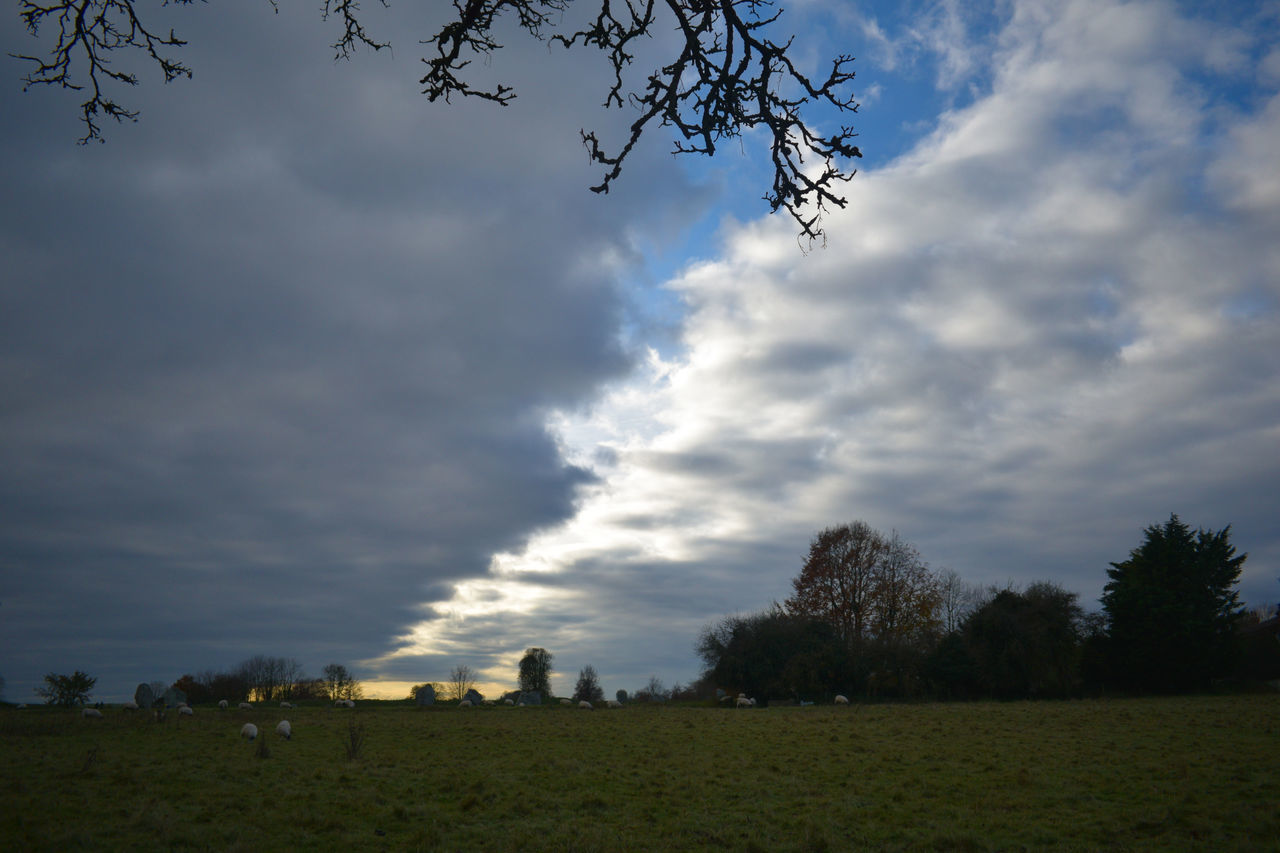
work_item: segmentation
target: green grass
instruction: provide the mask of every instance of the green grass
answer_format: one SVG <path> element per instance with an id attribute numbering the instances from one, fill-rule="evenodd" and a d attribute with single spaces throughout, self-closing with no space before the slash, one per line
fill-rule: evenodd
<path id="1" fill-rule="evenodd" d="M 44 707 L 0 712 L 0 839 L 12 850 L 197 849 L 261 851 L 346 848 L 356 850 L 660 850 L 710 848 L 734 850 L 898 850 L 1125 849 L 1280 850 L 1280 696 L 1237 696 L 1068 702 L 893 705 L 742 710 L 668 707 L 587 712 L 564 707 L 419 710 L 402 706 L 239 711 L 200 707 L 194 717 L 153 722 L 147 714 L 108 709 L 98 722 Z M 240 725 L 254 721 L 267 739 L 268 757 L 238 737 Z M 359 758 L 347 759 L 350 724 L 362 725 L 365 737 Z M 294 724 L 292 742 L 272 734 L 283 715 Z"/>

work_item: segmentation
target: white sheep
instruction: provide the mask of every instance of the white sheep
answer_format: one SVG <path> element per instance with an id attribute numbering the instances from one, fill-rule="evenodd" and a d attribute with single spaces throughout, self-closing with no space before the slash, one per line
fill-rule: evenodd
<path id="1" fill-rule="evenodd" d="M 279 702 L 282 709 L 291 709 L 294 707 L 290 702 L 286 701 Z"/>
<path id="2" fill-rule="evenodd" d="M 842 695 L 836 695 L 834 701 L 836 705 L 848 705 L 849 701 L 847 697 L 841 694 Z"/>
<path id="3" fill-rule="evenodd" d="M 253 706 L 247 702 L 240 702 L 238 705 L 238 709 L 243 710 L 252 710 Z"/>
<path id="4" fill-rule="evenodd" d="M 474 706 L 471 700 L 462 700 L 457 707 L 462 708 L 470 708 Z"/>
<path id="5" fill-rule="evenodd" d="M 504 705 L 509 706 L 514 706 L 515 704 L 514 700 L 508 698 L 504 700 Z"/>
<path id="6" fill-rule="evenodd" d="M 81 715 L 85 718 L 96 719 L 100 719 L 104 717 L 101 711 L 95 708 L 84 708 Z"/>
<path id="7" fill-rule="evenodd" d="M 178 707 L 178 712 L 180 716 L 193 716 L 194 714 L 193 709 L 189 706 L 183 705 Z"/>
<path id="8" fill-rule="evenodd" d="M 559 704 L 567 706 L 572 704 L 571 699 L 566 698 L 562 698 L 559 700 Z"/>
<path id="9" fill-rule="evenodd" d="M 223 710 L 228 709 L 229 705 L 228 701 L 224 699 L 218 701 L 218 707 Z"/>
<path id="10" fill-rule="evenodd" d="M 124 703 L 123 702 L 122 709 L 126 711 L 132 711 L 139 710 L 138 704 L 134 701 L 131 700 Z"/>
<path id="11" fill-rule="evenodd" d="M 258 734 L 258 728 L 252 723 L 245 723 L 242 727 L 240 733 L 241 737 L 245 738 L 250 741 L 255 740 Z"/>
<path id="12" fill-rule="evenodd" d="M 593 710 L 593 706 L 589 701 L 585 700 L 581 700 L 578 705 L 579 709 L 589 710 Z"/>
<path id="13" fill-rule="evenodd" d="M 355 704 L 354 700 L 348 699 L 339 699 L 335 701 L 334 706 L 337 707 L 354 708 Z"/>
<path id="14" fill-rule="evenodd" d="M 755 702 L 744 695 L 740 695 L 736 700 L 736 707 L 742 708 L 743 707 L 751 707 Z"/>
<path id="15" fill-rule="evenodd" d="M 607 700 L 607 707 L 612 709 L 617 708 L 621 708 L 623 707 L 622 703 L 621 703 L 616 700 Z"/>
<path id="16" fill-rule="evenodd" d="M 276 727 L 276 734 L 287 740 L 291 740 L 291 723 L 287 720 L 281 720 Z"/>

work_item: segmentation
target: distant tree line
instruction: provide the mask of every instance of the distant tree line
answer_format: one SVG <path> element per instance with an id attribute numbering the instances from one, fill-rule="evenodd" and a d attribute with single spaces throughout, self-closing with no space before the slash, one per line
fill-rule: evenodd
<path id="1" fill-rule="evenodd" d="M 230 702 L 249 701 L 267 702 L 286 701 L 292 702 L 362 698 L 362 686 L 343 664 L 331 663 L 323 668 L 321 677 L 311 677 L 305 673 L 301 664 L 294 658 L 255 655 L 224 671 L 207 670 L 181 676 L 172 686 L 184 693 L 191 704 L 210 703 L 225 699 Z M 163 693 L 164 687 L 162 682 L 160 688 L 154 691 L 157 696 Z"/>
<path id="2" fill-rule="evenodd" d="M 1275 613 L 1244 611 L 1235 588 L 1246 555 L 1234 553 L 1229 528 L 1193 531 L 1174 514 L 1165 524 L 1150 526 L 1127 560 L 1111 564 L 1099 612 L 1085 614 L 1075 594 L 1048 580 L 1024 588 L 973 588 L 951 571 L 932 572 L 917 550 L 896 533 L 886 535 L 860 521 L 828 528 L 815 535 L 788 599 L 753 614 L 729 616 L 705 628 L 695 644 L 705 669 L 695 692 L 705 696 L 711 685 L 764 699 L 826 701 L 838 693 L 862 697 L 1003 698 L 1062 697 L 1101 692 L 1181 692 L 1207 689 L 1216 679 L 1272 679 L 1280 677 L 1280 644 Z"/>

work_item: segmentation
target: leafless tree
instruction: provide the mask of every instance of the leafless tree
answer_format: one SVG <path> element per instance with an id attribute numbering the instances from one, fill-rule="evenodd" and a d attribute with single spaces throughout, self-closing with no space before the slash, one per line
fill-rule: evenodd
<path id="1" fill-rule="evenodd" d="M 614 148 L 603 143 L 594 131 L 580 131 L 592 161 L 604 168 L 604 178 L 591 190 L 607 194 L 643 133 L 655 125 L 676 131 L 675 153 L 714 154 L 720 144 L 761 128 L 769 140 L 774 177 L 764 197 L 773 212 L 784 208 L 798 223 L 801 235 L 811 241 L 822 238 L 821 215 L 830 206 L 846 206 L 837 186 L 856 173 L 849 163 L 862 156 L 852 127 L 842 125 L 827 134 L 814 130 L 801 114 L 807 106 L 826 106 L 851 115 L 858 109 L 851 92 L 853 57 L 841 54 L 831 59 L 824 79 L 810 79 L 794 62 L 792 37 L 777 39 L 772 34 L 782 13 L 766 0 L 589 0 L 592 10 L 576 30 L 553 33 L 574 0 L 454 0 L 450 20 L 421 44 L 429 45 L 421 86 L 429 101 L 469 96 L 505 105 L 517 95 L 511 85 L 473 86 L 466 76 L 475 58 L 486 60 L 501 47 L 494 34 L 500 16 L 510 15 L 526 35 L 568 48 L 588 47 L 606 55 L 612 75 L 602 106 L 613 109 L 630 104 L 637 112 L 625 141 Z M 136 120 L 138 113 L 116 101 L 109 88 L 137 85 L 137 75 L 111 66 L 111 51 L 138 51 L 158 66 L 166 83 L 192 74 L 192 69 L 174 56 L 187 42 L 174 33 L 156 32 L 140 17 L 134 0 L 19 0 L 19 13 L 29 32 L 39 38 L 42 26 L 52 23 L 57 38 L 44 56 L 13 54 L 29 63 L 25 87 L 44 85 L 86 91 L 80 109 L 86 131 L 80 142 L 102 139 L 99 119 Z M 342 33 L 332 45 L 338 58 L 348 58 L 361 47 L 378 51 L 390 44 L 369 34 L 358 0 L 322 0 L 321 18 L 334 21 Z M 658 32 L 675 32 L 674 55 L 647 74 L 643 86 L 628 86 L 624 74 L 636 60 L 636 44 Z M 189 5 L 193 0 L 165 0 L 164 5 Z"/>
<path id="2" fill-rule="evenodd" d="M 977 608 L 983 597 L 981 588 L 967 583 L 952 568 L 944 568 L 937 572 L 938 585 L 943 632 L 949 634 L 955 632 L 967 616 Z"/>
<path id="3" fill-rule="evenodd" d="M 332 663 L 323 667 L 322 674 L 326 692 L 329 700 L 346 699 L 357 699 L 362 698 L 362 686 L 347 669 L 344 665 Z"/>
<path id="4" fill-rule="evenodd" d="M 475 687 L 476 680 L 474 673 L 468 665 L 458 665 L 453 668 L 450 674 L 449 691 L 449 698 L 460 701 L 465 697 L 467 692 Z"/>

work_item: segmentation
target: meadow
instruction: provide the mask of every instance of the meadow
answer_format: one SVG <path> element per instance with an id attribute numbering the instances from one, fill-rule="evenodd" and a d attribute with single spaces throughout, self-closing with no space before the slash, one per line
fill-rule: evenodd
<path id="1" fill-rule="evenodd" d="M 461 709 L 372 702 L 350 710 L 321 707 L 243 711 L 198 707 L 193 718 L 105 708 L 102 721 L 45 707 L 0 711 L 0 837 L 7 849 L 30 850 L 674 850 L 1255 850 L 1280 849 L 1280 696 L 1270 695 L 1004 703 L 902 704 L 740 709 L 656 706 L 590 711 L 564 707 Z M 243 722 L 255 722 L 264 733 L 255 744 L 238 737 Z M 290 742 L 272 734 L 277 720 L 288 717 L 294 728 Z"/>

